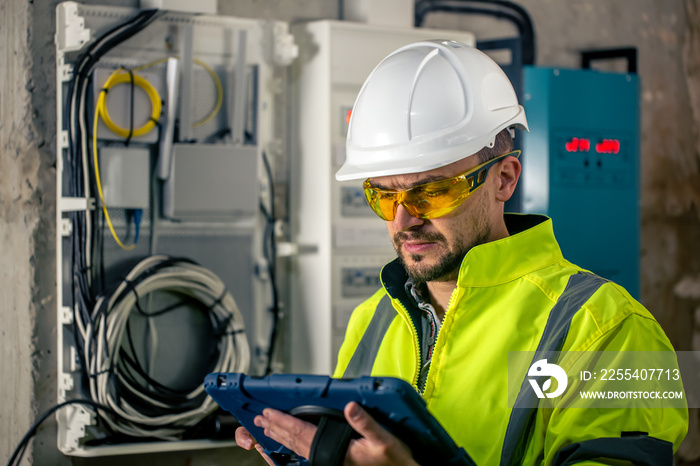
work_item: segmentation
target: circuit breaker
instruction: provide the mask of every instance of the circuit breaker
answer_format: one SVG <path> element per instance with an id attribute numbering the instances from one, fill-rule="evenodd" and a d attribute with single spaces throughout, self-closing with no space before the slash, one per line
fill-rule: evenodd
<path id="1" fill-rule="evenodd" d="M 367 206 L 362 189 L 362 180 L 336 182 L 334 175 L 345 160 L 345 141 L 353 105 L 363 83 L 374 67 L 388 54 L 402 46 L 417 41 L 435 39 L 451 39 L 474 45 L 475 41 L 473 34 L 466 32 L 414 29 L 383 28 L 359 23 L 331 21 L 318 21 L 294 26 L 292 30 L 301 51 L 292 77 L 293 119 L 293 155 L 291 181 L 292 211 L 299 213 L 292 227 L 293 239 L 301 247 L 295 262 L 295 276 L 299 281 L 292 286 L 291 372 L 330 374 L 333 370 L 352 310 L 381 287 L 379 276 L 382 266 L 394 258 L 395 253 L 384 224 Z"/>
<path id="2" fill-rule="evenodd" d="M 524 67 L 524 104 L 530 129 L 524 136 L 521 179 L 523 212 L 546 214 L 553 219 L 554 231 L 566 259 L 623 286 L 635 297 L 639 298 L 640 227 L 639 196 L 639 82 L 636 74 L 534 67 Z"/>

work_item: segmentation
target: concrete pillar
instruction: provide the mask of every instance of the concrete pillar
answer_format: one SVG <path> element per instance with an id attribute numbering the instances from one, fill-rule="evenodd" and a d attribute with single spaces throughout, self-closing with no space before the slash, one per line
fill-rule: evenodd
<path id="1" fill-rule="evenodd" d="M 45 342 L 38 340 L 38 326 L 50 333 L 55 331 L 55 303 L 54 299 L 55 265 L 54 253 L 55 173 L 53 149 L 53 128 L 45 126 L 46 121 L 55 121 L 55 109 L 50 98 L 54 85 L 54 78 L 50 74 L 36 75 L 37 67 L 48 68 L 52 62 L 42 63 L 47 53 L 33 53 L 36 46 L 32 16 L 36 6 L 26 0 L 4 0 L 0 5 L 0 273 L 0 351 L 0 400 L 0 461 L 5 462 L 21 437 L 34 421 L 34 413 L 55 401 L 55 369 L 44 361 L 56 337 Z M 43 46 L 50 46 L 51 39 L 47 36 Z"/>

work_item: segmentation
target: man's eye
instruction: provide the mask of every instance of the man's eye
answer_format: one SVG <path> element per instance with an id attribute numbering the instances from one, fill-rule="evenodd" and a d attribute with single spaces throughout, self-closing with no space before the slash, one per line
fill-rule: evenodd
<path id="1" fill-rule="evenodd" d="M 423 190 L 422 195 L 425 197 L 430 198 L 434 198 L 443 195 L 447 193 L 449 189 L 438 189 L 436 190 Z"/>

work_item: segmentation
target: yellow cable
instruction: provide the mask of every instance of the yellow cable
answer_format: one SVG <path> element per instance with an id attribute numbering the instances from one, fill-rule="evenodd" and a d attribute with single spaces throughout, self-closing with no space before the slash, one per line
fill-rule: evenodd
<path id="1" fill-rule="evenodd" d="M 113 227 L 104 198 L 101 185 L 101 181 L 99 171 L 99 167 L 97 145 L 97 131 L 100 114 L 99 104 L 95 111 L 95 115 L 93 133 L 93 143 L 94 163 L 96 184 L 98 189 L 99 196 L 104 214 L 113 238 L 122 249 L 129 251 L 133 250 L 136 245 L 125 246 L 120 240 Z"/>
<path id="2" fill-rule="evenodd" d="M 218 113 L 221 107 L 223 99 L 223 90 L 221 82 L 218 76 L 214 70 L 205 63 L 198 59 L 192 60 L 203 68 L 209 73 L 213 80 L 215 84 L 217 91 L 217 101 L 214 108 L 210 114 L 201 120 L 193 124 L 193 127 L 198 127 L 203 125 L 207 123 L 213 119 Z"/>
<path id="3" fill-rule="evenodd" d="M 164 57 L 166 58 L 159 59 L 155 61 L 133 68 L 132 71 L 137 71 L 145 69 L 156 65 L 164 62 L 168 60 L 168 57 Z"/>
<path id="4" fill-rule="evenodd" d="M 204 125 L 213 119 L 219 112 L 223 102 L 223 86 L 216 72 L 208 65 L 204 62 L 195 58 L 193 61 L 207 71 L 214 82 L 217 93 L 217 98 L 215 106 L 209 114 L 201 120 L 193 123 L 193 127 L 199 127 Z M 145 134 L 152 129 L 155 124 L 153 120 L 157 121 L 160 115 L 160 96 L 150 83 L 143 78 L 134 74 L 134 84 L 143 88 L 148 94 L 151 99 L 153 109 L 152 118 L 145 126 L 139 129 L 139 131 L 144 130 L 138 136 Z M 121 128 L 112 122 L 107 111 L 106 104 L 106 92 L 102 92 L 98 104 L 101 104 L 102 108 L 103 119 L 109 128 L 116 134 L 126 138 L 129 134 L 128 130 Z M 118 84 L 132 82 L 127 71 L 120 69 L 113 73 L 103 87 L 107 90 Z M 139 71 L 167 61 L 168 57 L 153 61 L 132 69 L 132 71 Z M 131 137 L 137 137 L 136 129 Z M 124 73 L 118 74 L 120 71 L 125 71 Z M 156 105 L 158 109 L 156 113 Z"/>
<path id="5" fill-rule="evenodd" d="M 160 116 L 161 108 L 161 99 L 156 89 L 152 86 L 148 80 L 136 74 L 131 75 L 121 68 L 114 71 L 110 76 L 105 83 L 98 99 L 96 113 L 100 114 L 103 120 L 109 129 L 116 134 L 125 138 L 136 137 L 144 135 L 154 128 Z M 149 121 L 139 128 L 130 131 L 129 129 L 121 128 L 112 121 L 108 113 L 106 105 L 106 99 L 108 91 L 113 87 L 119 84 L 127 83 L 131 83 L 133 78 L 133 85 L 141 87 L 147 93 L 151 100 L 152 112 Z"/>

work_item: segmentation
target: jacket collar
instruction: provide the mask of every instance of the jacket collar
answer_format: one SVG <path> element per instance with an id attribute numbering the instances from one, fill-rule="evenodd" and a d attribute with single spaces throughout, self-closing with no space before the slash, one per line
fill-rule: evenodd
<path id="1" fill-rule="evenodd" d="M 473 248 L 467 253 L 461 265 L 458 280 L 458 287 L 480 287 L 497 285 L 511 281 L 530 273 L 561 261 L 563 257 L 559 246 L 554 236 L 551 218 L 541 215 L 505 214 L 505 220 L 510 236 L 499 240 L 483 244 Z"/>
<path id="2" fill-rule="evenodd" d="M 532 272 L 556 263 L 564 258 L 554 236 L 551 218 L 542 215 L 524 214 L 505 214 L 505 220 L 510 236 L 472 248 L 465 257 L 461 265 L 458 280 L 458 287 L 485 287 L 509 282 Z M 404 301 L 408 299 L 405 290 L 405 284 L 408 276 L 397 259 L 384 266 L 381 273 L 381 280 L 390 296 Z"/>

